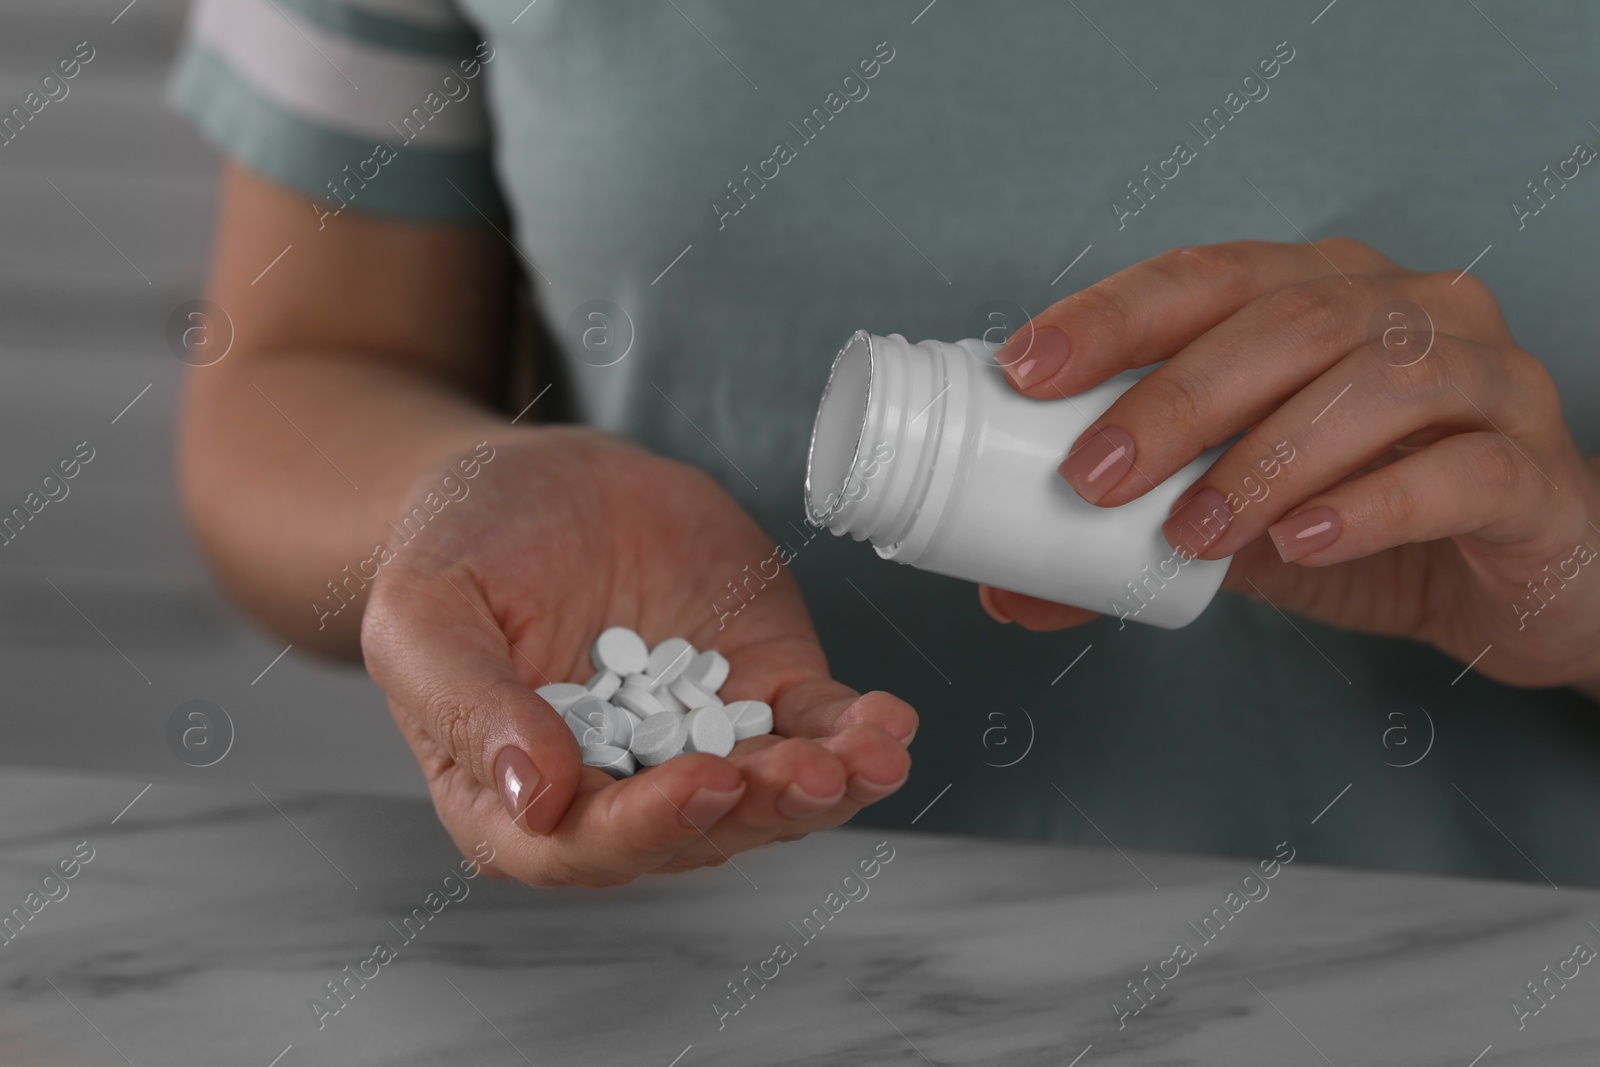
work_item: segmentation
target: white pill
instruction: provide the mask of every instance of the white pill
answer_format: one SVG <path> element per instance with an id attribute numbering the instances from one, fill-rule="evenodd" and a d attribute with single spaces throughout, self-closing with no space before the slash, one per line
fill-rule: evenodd
<path id="1" fill-rule="evenodd" d="M 638 634 L 627 628 L 618 626 L 609 628 L 600 634 L 591 647 L 591 661 L 597 670 L 612 672 L 620 676 L 643 671 L 647 662 L 649 653 L 646 644 Z"/>
<path id="2" fill-rule="evenodd" d="M 769 705 L 759 700 L 741 700 L 727 704 L 724 710 L 731 722 L 735 740 L 743 740 L 747 738 L 771 732 L 773 727 L 772 711 Z"/>
<path id="3" fill-rule="evenodd" d="M 630 749 L 641 764 L 648 766 L 658 765 L 679 754 L 687 737 L 687 730 L 684 717 L 674 713 L 665 713 L 652 716 L 642 721 L 634 731 Z"/>
<path id="4" fill-rule="evenodd" d="M 696 653 L 692 645 L 684 639 L 675 637 L 663 641 L 651 651 L 644 671 L 652 680 L 654 686 L 659 688 L 667 686 L 683 674 Z"/>
<path id="5" fill-rule="evenodd" d="M 590 679 L 586 686 L 587 691 L 603 700 L 608 700 L 617 692 L 621 685 L 621 677 L 615 671 L 603 670 Z"/>
<path id="6" fill-rule="evenodd" d="M 624 687 L 633 686 L 649 689 L 653 687 L 653 680 L 646 674 L 642 672 L 638 672 L 623 676 L 622 683 Z"/>
<path id="7" fill-rule="evenodd" d="M 592 696 L 575 704 L 565 713 L 565 719 L 582 747 L 605 744 L 626 748 L 631 740 L 634 720 L 625 710 L 600 700 Z"/>
<path id="8" fill-rule="evenodd" d="M 669 686 L 669 692 L 685 705 L 691 711 L 697 708 L 722 704 L 721 700 L 688 677 L 681 677 Z"/>
<path id="9" fill-rule="evenodd" d="M 559 713 L 563 713 L 579 700 L 592 694 L 585 686 L 569 683 L 558 683 L 540 687 L 535 691 Z"/>
<path id="10" fill-rule="evenodd" d="M 728 660 L 715 650 L 708 650 L 699 653 L 691 662 L 684 675 L 691 678 L 703 689 L 710 693 L 716 693 L 727 679 L 730 667 Z"/>
<path id="11" fill-rule="evenodd" d="M 625 749 L 629 747 L 637 720 L 630 712 L 622 707 L 607 703 L 604 709 L 609 722 L 610 744 Z"/>
<path id="12" fill-rule="evenodd" d="M 690 712 L 686 718 L 687 735 L 684 746 L 684 752 L 709 753 L 718 756 L 727 756 L 732 749 L 735 741 L 733 726 L 723 708 L 719 706 L 704 706 Z"/>
<path id="13" fill-rule="evenodd" d="M 586 718 L 569 712 L 563 717 L 581 749 L 605 744 L 608 740 L 607 725 L 603 720 L 597 725 Z"/>
<path id="14" fill-rule="evenodd" d="M 642 719 L 668 710 L 657 695 L 646 687 L 635 685 L 624 685 L 611 701 L 635 714 Z"/>
<path id="15" fill-rule="evenodd" d="M 583 761 L 585 765 L 598 767 L 617 779 L 631 776 L 637 769 L 637 763 L 633 755 L 625 749 L 607 745 L 585 747 L 583 751 Z"/>
<path id="16" fill-rule="evenodd" d="M 686 713 L 689 709 L 684 703 L 671 693 L 667 687 L 661 687 L 651 690 L 652 694 L 660 703 L 665 710 L 676 712 L 681 715 Z"/>

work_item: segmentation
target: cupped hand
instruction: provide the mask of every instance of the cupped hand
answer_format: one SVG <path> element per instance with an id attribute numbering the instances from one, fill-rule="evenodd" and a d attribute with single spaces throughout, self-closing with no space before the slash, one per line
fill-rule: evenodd
<path id="1" fill-rule="evenodd" d="M 1134 500 L 1205 451 L 1242 434 L 1179 500 L 1163 530 L 1174 547 L 1208 559 L 1235 556 L 1225 587 L 1338 626 L 1424 640 L 1500 681 L 1530 686 L 1592 683 L 1600 674 L 1600 482 L 1595 461 L 1581 457 L 1562 419 L 1560 398 L 1545 368 L 1515 342 L 1489 289 L 1470 273 L 1413 273 L 1354 239 L 1333 239 L 1302 245 L 1244 242 L 1176 249 L 1136 265 L 1053 305 L 1012 337 L 997 354 L 1012 384 L 1030 398 L 1070 397 L 1129 369 L 1160 363 L 1067 449 L 1061 475 L 1090 503 L 1110 507 Z M 987 587 L 980 593 L 990 613 L 1037 629 L 1074 625 L 1094 614 Z"/>
<path id="2" fill-rule="evenodd" d="M 731 600 L 728 583 L 773 555 L 774 544 L 708 475 L 594 431 L 545 427 L 488 445 L 492 457 L 466 480 L 455 456 L 418 482 L 412 496 L 421 501 L 450 474 L 456 495 L 380 570 L 364 615 L 363 655 L 425 773 L 439 817 L 464 855 L 486 842 L 494 851 L 490 871 L 538 884 L 612 885 L 640 875 L 720 864 L 742 850 L 837 824 L 900 787 L 910 770 L 907 748 L 918 721 L 909 705 L 883 692 L 859 694 L 831 678 L 796 585 L 785 570 L 759 588 L 741 586 L 747 605 L 734 616 L 713 606 Z M 563 720 L 534 690 L 547 683 L 588 680 L 590 643 L 613 624 L 635 629 L 652 645 L 672 635 L 721 652 L 732 664 L 722 697 L 766 700 L 774 709 L 775 733 L 740 741 L 729 758 L 685 754 L 620 781 L 581 762 L 577 741 Z"/>

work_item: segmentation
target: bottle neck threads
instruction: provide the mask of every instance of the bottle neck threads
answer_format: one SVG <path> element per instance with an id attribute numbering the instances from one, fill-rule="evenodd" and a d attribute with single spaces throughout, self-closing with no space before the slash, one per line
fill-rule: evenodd
<path id="1" fill-rule="evenodd" d="M 970 354 L 957 345 L 932 340 L 913 344 L 897 333 L 884 338 L 859 330 L 843 347 L 834 362 L 813 429 L 806 481 L 806 502 L 810 521 L 833 532 L 872 542 L 880 555 L 910 563 L 937 525 L 939 512 L 953 482 L 965 418 Z"/>

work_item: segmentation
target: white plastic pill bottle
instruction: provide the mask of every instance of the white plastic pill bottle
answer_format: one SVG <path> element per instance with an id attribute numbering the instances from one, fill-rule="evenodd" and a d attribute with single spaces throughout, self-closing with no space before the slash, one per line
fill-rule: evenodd
<path id="1" fill-rule="evenodd" d="M 1160 529 L 1176 500 L 1210 465 L 1220 450 L 1208 452 L 1138 499 L 1111 509 L 1085 502 L 1056 471 L 1072 444 L 1139 376 L 1127 373 L 1072 398 L 1044 401 L 1025 398 L 1010 388 L 989 347 L 979 340 L 910 343 L 898 333 L 883 337 L 858 330 L 835 358 L 814 422 L 805 487 L 807 513 L 813 524 L 872 543 L 879 556 L 926 570 L 1166 628 L 1182 627 L 1195 619 L 1216 594 L 1230 561 L 1189 559 L 1169 545 Z"/>

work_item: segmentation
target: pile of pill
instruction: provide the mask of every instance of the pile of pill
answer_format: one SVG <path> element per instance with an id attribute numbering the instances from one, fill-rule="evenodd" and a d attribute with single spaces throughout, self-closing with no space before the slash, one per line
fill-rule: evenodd
<path id="1" fill-rule="evenodd" d="M 698 651 L 686 640 L 674 636 L 650 649 L 634 630 L 613 626 L 600 634 L 591 647 L 591 660 L 597 672 L 586 685 L 565 683 L 542 686 L 536 691 L 563 717 L 578 740 L 585 765 L 599 767 L 617 779 L 631 776 L 640 765 L 654 766 L 683 753 L 729 754 L 736 741 L 773 731 L 771 706 L 759 700 L 740 700 L 727 705 L 716 695 L 729 674 L 729 661 L 716 651 Z"/>

